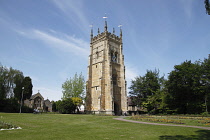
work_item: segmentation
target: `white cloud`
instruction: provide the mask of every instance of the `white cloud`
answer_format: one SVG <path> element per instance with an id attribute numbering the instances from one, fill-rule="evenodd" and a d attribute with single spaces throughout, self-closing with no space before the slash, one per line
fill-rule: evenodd
<path id="1" fill-rule="evenodd" d="M 133 66 L 129 65 L 131 64 L 126 63 L 125 66 L 126 66 L 125 73 L 127 84 L 127 95 L 129 95 L 129 91 L 130 91 L 129 87 L 131 86 L 131 81 L 135 79 L 134 78 L 138 76 L 137 71 L 137 69 Z"/>
<path id="2" fill-rule="evenodd" d="M 67 18 L 68 16 L 68 19 L 67 20 L 72 22 L 81 29 L 81 28 L 84 30 L 82 30 L 86 35 L 88 27 L 87 29 L 86 27 L 90 26 L 89 25 L 89 23 L 86 16 L 85 15 L 84 9 L 85 9 L 84 5 L 82 1 L 68 0 L 64 0 L 60 1 L 56 0 L 54 0 L 52 1 L 54 5 L 64 13 Z"/>
<path id="3" fill-rule="evenodd" d="M 51 33 L 46 32 L 36 29 L 31 29 L 27 30 L 16 30 L 19 34 L 30 38 L 39 40 L 47 44 L 48 44 L 48 46 L 54 49 L 58 49 L 64 52 L 69 52 L 79 56 L 83 56 L 83 57 L 87 58 L 87 57 L 89 53 L 89 48 L 88 50 L 89 43 L 86 42 L 81 39 L 77 38 L 73 37 L 75 36 L 70 36 L 63 33 L 59 33 L 53 30 L 50 30 Z"/>
<path id="4" fill-rule="evenodd" d="M 193 6 L 193 1 L 191 0 L 180 0 L 182 7 L 183 5 L 184 12 L 188 19 L 191 20 L 192 16 Z"/>
<path id="5" fill-rule="evenodd" d="M 126 64 L 126 68 L 125 73 L 126 79 L 129 83 L 132 79 L 133 81 L 135 77 L 138 76 L 136 68 L 128 64 Z"/>

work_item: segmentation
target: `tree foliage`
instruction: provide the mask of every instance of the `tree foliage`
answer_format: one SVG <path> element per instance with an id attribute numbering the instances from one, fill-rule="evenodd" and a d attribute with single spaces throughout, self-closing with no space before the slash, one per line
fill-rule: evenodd
<path id="1" fill-rule="evenodd" d="M 22 84 L 24 88 L 23 95 L 23 99 L 26 100 L 24 99 L 29 99 L 31 97 L 32 93 L 32 89 L 33 87 L 31 78 L 27 76 L 27 77 L 24 78 L 23 83 L 24 84 Z"/>
<path id="2" fill-rule="evenodd" d="M 6 87 L 6 78 L 8 73 L 8 69 L 0 65 L 0 99 L 2 99 L 6 98 L 7 94 Z"/>
<path id="3" fill-rule="evenodd" d="M 26 98 L 31 98 L 28 96 L 31 96 L 32 92 L 32 85 L 31 78 L 29 77 L 24 77 L 23 73 L 21 71 L 11 68 L 13 67 L 8 68 L 0 65 L 0 99 L 11 98 L 15 97 L 16 99 L 20 100 L 22 92 L 22 87 L 25 87 L 24 95 L 26 95 Z"/>
<path id="4" fill-rule="evenodd" d="M 149 70 L 147 70 L 147 73 L 143 76 L 136 77 L 134 81 L 133 79 L 130 88 L 130 94 L 133 96 L 135 96 L 135 98 L 133 98 L 135 103 L 140 106 L 146 108 L 149 112 L 153 110 L 157 110 L 157 109 L 160 104 L 159 95 L 161 89 L 163 88 L 164 78 L 159 76 L 159 70 L 153 70 L 155 71 Z"/>
<path id="5" fill-rule="evenodd" d="M 73 103 L 76 107 L 77 113 L 81 113 L 79 111 L 79 109 L 83 103 L 82 99 L 78 97 L 73 97 L 71 98 Z"/>
<path id="6" fill-rule="evenodd" d="M 63 99 L 75 97 L 79 97 L 82 98 L 84 97 L 85 81 L 83 75 L 82 77 L 82 72 L 78 77 L 77 72 L 72 79 L 71 76 L 69 80 L 68 78 L 62 85 L 63 93 Z"/>
<path id="7" fill-rule="evenodd" d="M 57 112 L 58 110 L 56 108 L 56 102 L 55 101 L 51 101 L 52 105 L 52 110 L 53 112 Z"/>
<path id="8" fill-rule="evenodd" d="M 4 88 L 3 94 L 4 93 L 6 94 L 6 98 L 9 98 L 14 97 L 14 88 L 15 88 L 17 83 L 21 83 L 21 79 L 22 81 L 21 77 L 23 77 L 23 73 L 21 71 L 14 69 L 11 67 L 9 69 L 5 67 L 4 66 L 3 71 L 2 77 L 3 81 L 2 85 Z"/>
<path id="9" fill-rule="evenodd" d="M 73 97 L 71 98 L 74 105 L 78 106 L 82 104 L 82 99 L 78 97 Z"/>
<path id="10" fill-rule="evenodd" d="M 168 91 L 169 96 L 171 97 L 170 102 L 170 107 L 175 110 L 179 113 L 184 113 L 182 114 L 191 113 L 189 114 L 196 113 L 200 113 L 201 110 L 202 112 L 202 103 L 204 95 L 204 94 L 201 81 L 202 71 L 200 62 L 192 63 L 190 62 L 192 61 L 186 61 L 179 65 L 174 66 L 174 70 L 169 74 L 167 85 Z"/>
<path id="11" fill-rule="evenodd" d="M 130 94 L 136 96 L 140 97 L 141 98 L 146 98 L 151 95 L 154 95 L 157 90 L 160 89 L 163 78 L 162 76 L 160 79 L 159 75 L 159 71 L 155 70 L 156 71 L 147 70 L 147 73 L 143 76 L 136 77 L 134 81 L 133 79 L 131 85 L 130 90 L 131 88 Z"/>
<path id="12" fill-rule="evenodd" d="M 29 98 L 31 97 L 32 93 L 32 82 L 30 77 L 24 77 L 23 72 L 20 71 L 12 68 L 13 67 L 8 68 L 0 64 L 0 113 L 1 111 L 6 112 L 18 112 L 19 110 L 19 105 L 22 95 L 22 87 L 26 88 L 25 89 L 23 93 L 24 95 L 24 99 Z M 22 110 L 24 111 L 22 112 L 31 112 L 31 109 L 28 108 L 23 106 Z"/>
<path id="13" fill-rule="evenodd" d="M 14 97 L 19 101 L 20 101 L 22 96 L 21 97 L 22 93 L 22 91 L 24 76 L 21 74 L 19 74 L 15 76 L 15 78 L 14 82 L 16 86 L 15 85 L 14 92 Z"/>
<path id="14" fill-rule="evenodd" d="M 205 109 L 207 113 L 208 111 L 208 106 L 210 106 L 210 104 L 207 104 L 210 98 L 210 54 L 208 58 L 209 59 L 204 59 L 204 63 L 203 61 L 202 66 L 203 72 L 202 79 L 201 79 L 204 91 L 205 97 L 204 96 L 205 100 L 204 102 L 205 106 Z"/>
<path id="15" fill-rule="evenodd" d="M 82 103 L 82 99 L 78 97 L 73 97 L 71 98 L 66 98 L 61 100 L 55 101 L 57 102 L 52 101 L 52 109 L 54 112 L 58 112 L 63 114 L 67 114 L 76 113 L 75 111 L 77 108 L 77 111 L 79 114 L 78 109 Z"/>
<path id="16" fill-rule="evenodd" d="M 206 14 L 210 15 L 210 1 L 208 0 L 206 0 L 204 1 L 206 10 Z"/>
<path id="17" fill-rule="evenodd" d="M 61 101 L 57 101 L 57 105 L 56 103 L 57 107 L 57 109 L 59 113 L 66 114 L 70 114 L 75 112 L 76 106 L 73 102 L 71 98 L 66 98 Z"/>
<path id="18" fill-rule="evenodd" d="M 146 108 L 149 113 L 167 113 L 190 114 L 199 114 L 205 112 L 209 112 L 210 104 L 210 54 L 209 57 L 204 59 L 204 61 L 199 60 L 193 63 L 190 61 L 185 61 L 179 65 L 175 65 L 173 70 L 169 73 L 167 81 L 163 77 L 159 77 L 159 72 L 155 70 L 156 71 L 149 71 L 143 76 L 136 77 L 135 80 L 132 81 L 130 89 L 130 94 L 136 98 L 133 98 L 137 105 Z"/>
<path id="19" fill-rule="evenodd" d="M 76 73 L 73 78 L 67 79 L 62 85 L 63 92 L 63 96 L 62 100 L 57 101 L 52 103 L 52 109 L 54 112 L 58 112 L 64 114 L 68 114 L 75 113 L 76 108 L 78 111 L 78 107 L 82 104 L 82 99 L 84 94 L 84 90 L 85 84 L 84 77 L 82 76 L 82 72 L 78 77 L 77 73 Z"/>
<path id="20" fill-rule="evenodd" d="M 176 113 L 189 114 L 195 114 L 204 112 L 208 112 L 208 106 L 210 106 L 209 102 L 208 104 L 208 100 L 210 97 L 210 55 L 207 60 L 206 57 L 203 62 L 201 61 L 195 61 L 197 62 L 193 63 L 190 61 L 186 61 L 179 65 L 175 66 L 173 71 L 169 74 L 167 85 L 168 93 L 169 97 L 168 104 L 171 109 L 176 111 Z"/>

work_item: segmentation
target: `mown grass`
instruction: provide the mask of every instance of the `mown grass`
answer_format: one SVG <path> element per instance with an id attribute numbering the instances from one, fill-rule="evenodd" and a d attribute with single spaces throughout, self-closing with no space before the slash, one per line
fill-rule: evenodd
<path id="1" fill-rule="evenodd" d="M 17 130 L 8 130 L 0 131 L 0 139 L 4 140 L 35 139 L 51 139 L 55 140 L 59 139 L 66 140 L 102 140 L 104 139 L 115 140 L 142 139 L 140 140 L 175 139 L 202 139 L 206 139 L 210 137 L 210 131 L 193 128 L 189 128 L 168 126 L 158 126 L 142 124 L 138 124 L 126 122 L 119 121 L 112 118 L 115 116 L 106 116 L 84 115 L 73 115 L 51 114 L 12 114 L 0 113 L 0 121 L 7 122 L 20 127 L 23 129 Z"/>
<path id="2" fill-rule="evenodd" d="M 150 115 L 137 115 L 127 118 L 128 119 L 140 121 L 149 122 L 162 123 L 177 124 L 181 124 L 186 125 L 195 126 L 210 127 L 210 117 L 200 117 L 184 116 L 166 116 Z"/>

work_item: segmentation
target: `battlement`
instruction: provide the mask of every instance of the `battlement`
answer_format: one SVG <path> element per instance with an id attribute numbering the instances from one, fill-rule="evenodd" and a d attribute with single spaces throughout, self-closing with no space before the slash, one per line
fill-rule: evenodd
<path id="1" fill-rule="evenodd" d="M 100 33 L 92 38 L 91 41 L 91 43 L 93 43 L 97 41 L 107 39 L 116 41 L 120 43 L 122 42 L 122 37 L 120 37 L 116 35 L 109 32 L 103 32 L 101 33 Z"/>

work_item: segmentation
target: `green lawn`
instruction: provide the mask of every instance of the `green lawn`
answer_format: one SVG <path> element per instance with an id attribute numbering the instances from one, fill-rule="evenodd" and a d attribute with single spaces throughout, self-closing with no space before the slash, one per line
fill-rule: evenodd
<path id="1" fill-rule="evenodd" d="M 0 140 L 4 140 L 15 139 L 15 140 L 22 139 L 58 139 L 63 140 L 67 139 L 78 140 L 101 140 L 105 139 L 114 140 L 124 140 L 132 139 L 139 140 L 166 140 L 170 139 L 175 140 L 188 140 L 192 139 L 196 140 L 209 139 L 210 135 L 210 131 L 206 130 L 199 129 L 193 128 L 175 127 L 171 126 L 159 126 L 142 124 L 138 124 L 114 120 L 112 116 L 105 116 L 83 115 L 73 115 L 51 114 L 20 114 L 0 113 L 0 121 L 11 123 L 17 126 L 19 126 L 24 129 L 16 130 L 8 130 L 0 131 Z"/>

